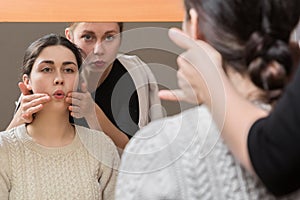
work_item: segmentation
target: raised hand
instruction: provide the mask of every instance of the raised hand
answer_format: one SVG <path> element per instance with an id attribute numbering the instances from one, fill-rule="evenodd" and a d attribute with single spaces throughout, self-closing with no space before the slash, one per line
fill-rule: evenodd
<path id="1" fill-rule="evenodd" d="M 70 104 L 69 108 L 71 116 L 76 118 L 80 118 L 84 117 L 87 118 L 90 116 L 96 115 L 95 114 L 95 103 L 92 97 L 87 88 L 87 84 L 84 82 L 82 83 L 81 84 L 81 92 L 72 92 L 67 95 L 66 102 Z"/>
<path id="2" fill-rule="evenodd" d="M 179 68 L 177 73 L 179 89 L 173 90 L 161 90 L 159 93 L 160 98 L 165 100 L 178 101 L 186 101 L 186 102 L 199 104 L 205 101 L 209 101 L 210 91 L 206 84 L 210 84 L 210 89 L 214 88 L 215 84 L 214 81 L 221 83 L 221 77 L 217 74 L 224 72 L 221 70 L 222 62 L 221 55 L 212 47 L 208 44 L 203 41 L 198 40 L 194 40 L 184 33 L 178 29 L 172 28 L 169 32 L 169 36 L 173 42 L 182 48 L 187 50 L 177 58 L 177 61 Z"/>

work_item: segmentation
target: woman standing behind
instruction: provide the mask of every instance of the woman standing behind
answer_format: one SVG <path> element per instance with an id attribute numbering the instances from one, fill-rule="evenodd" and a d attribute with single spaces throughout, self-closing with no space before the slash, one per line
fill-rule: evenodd
<path id="1" fill-rule="evenodd" d="M 0 134 L 0 199 L 6 199 L 71 199 L 114 199 L 114 192 L 119 156 L 113 143 L 104 133 L 74 125 L 69 122 L 69 105 L 65 100 L 66 96 L 76 88 L 79 80 L 79 67 L 82 61 L 80 53 L 76 46 L 66 39 L 57 35 L 51 34 L 38 39 L 29 46 L 25 54 L 23 64 L 23 82 L 26 89 L 33 93 L 47 94 L 50 98 L 48 102 L 43 105 L 43 109 L 35 113 L 33 121 L 29 124 L 23 124 Z"/>
<path id="2" fill-rule="evenodd" d="M 158 96 L 158 87 L 154 76 L 148 66 L 144 63 L 136 56 L 118 55 L 121 39 L 123 27 L 123 23 L 74 23 L 66 29 L 65 34 L 67 38 L 79 47 L 87 63 L 94 63 L 83 70 L 88 87 L 95 99 L 95 110 L 98 121 L 95 122 L 92 111 L 86 112 L 87 108 L 91 106 L 84 102 L 90 102 L 85 96 L 91 96 L 87 93 L 73 93 L 72 98 L 74 106 L 71 114 L 76 117 L 84 117 L 91 128 L 98 129 L 97 124 L 100 124 L 100 128 L 111 137 L 117 146 L 123 149 L 129 140 L 139 128 L 144 126 L 153 120 L 162 117 L 162 113 Z M 77 104 L 78 99 L 82 100 Z"/>

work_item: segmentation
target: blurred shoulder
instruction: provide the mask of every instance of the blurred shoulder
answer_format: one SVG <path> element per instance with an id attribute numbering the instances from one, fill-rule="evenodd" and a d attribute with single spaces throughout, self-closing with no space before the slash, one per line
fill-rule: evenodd
<path id="1" fill-rule="evenodd" d="M 177 146 L 177 143 L 188 143 L 192 140 L 199 135 L 199 132 L 205 132 L 201 130 L 208 130 L 211 125 L 213 124 L 213 120 L 208 110 L 205 106 L 196 106 L 196 107 L 186 110 L 176 115 L 164 118 L 150 122 L 148 125 L 140 129 L 130 141 L 126 148 L 128 151 L 132 152 L 147 153 L 150 151 L 154 151 L 161 148 L 163 146 Z"/>
<path id="2" fill-rule="evenodd" d="M 22 138 L 24 138 L 27 131 L 25 126 L 24 124 L 13 128 L 9 130 L 1 131 L 0 134 L 0 146 L 11 144 L 15 144 L 22 141 Z"/>

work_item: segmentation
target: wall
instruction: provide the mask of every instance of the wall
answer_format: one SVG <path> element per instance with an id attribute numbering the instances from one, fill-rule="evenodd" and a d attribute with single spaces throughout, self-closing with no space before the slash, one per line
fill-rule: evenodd
<path id="1" fill-rule="evenodd" d="M 167 22 L 181 21 L 184 15 L 183 0 L 103 0 L 56 0 L 47 1 L 35 0 L 29 0 L 23 1 L 19 0 L 2 0 L 0 8 L 0 21 L 11 22 L 58 22 L 73 21 L 71 22 L 80 21 L 112 21 L 135 22 L 150 22 L 154 21 Z"/>
<path id="2" fill-rule="evenodd" d="M 20 79 L 20 69 L 25 49 L 34 40 L 48 33 L 58 33 L 63 35 L 67 23 L 0 23 L 0 45 L 1 51 L 0 58 L 1 62 L 0 85 L 1 100 L 0 109 L 0 130 L 4 130 L 12 118 L 15 107 L 14 103 L 18 98 L 20 93 L 17 84 Z M 123 42 L 121 48 L 122 51 L 126 53 L 135 54 L 142 58 L 151 68 L 157 79 L 161 88 L 176 88 L 176 71 L 177 67 L 176 60 L 177 55 L 182 51 L 167 38 L 167 31 L 169 27 L 180 27 L 182 23 L 171 22 L 165 23 L 161 22 L 149 23 L 125 23 L 125 31 L 123 35 Z M 168 102 L 163 102 L 163 105 L 168 115 L 172 115 L 180 111 L 190 107 L 191 105 Z"/>

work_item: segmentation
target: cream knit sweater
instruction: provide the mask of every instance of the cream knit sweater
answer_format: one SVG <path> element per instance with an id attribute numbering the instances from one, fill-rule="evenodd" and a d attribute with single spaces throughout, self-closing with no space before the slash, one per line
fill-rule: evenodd
<path id="1" fill-rule="evenodd" d="M 118 54 L 117 58 L 120 62 L 126 69 L 132 78 L 136 88 L 139 101 L 139 120 L 138 124 L 140 128 L 146 126 L 149 122 L 163 117 L 163 115 L 160 98 L 158 96 L 158 85 L 154 75 L 148 65 L 143 62 L 138 56 L 132 55 Z"/>
<path id="2" fill-rule="evenodd" d="M 42 146 L 35 143 L 27 133 L 25 124 L 8 131 L 2 132 L 0 136 L 0 200 L 44 200 L 48 199 L 51 200 L 76 199 L 85 200 L 114 199 L 114 192 L 117 173 L 117 169 L 119 164 L 119 157 L 115 147 L 111 140 L 101 132 L 78 126 L 76 126 L 76 132 L 75 137 L 71 144 L 58 148 L 51 148 Z"/>
<path id="3" fill-rule="evenodd" d="M 150 123 L 148 126 L 136 133 L 123 152 L 116 189 L 116 200 L 158 200 L 162 199 L 167 200 L 270 200 L 276 198 L 267 192 L 265 188 L 257 178 L 247 172 L 235 159 L 220 136 L 220 133 L 215 125 L 209 112 L 204 106 L 193 108 L 178 115 Z M 281 199 L 292 199 L 296 200 L 300 199 L 300 194 L 298 192 Z"/>

